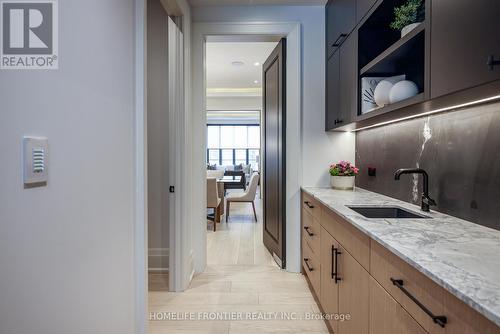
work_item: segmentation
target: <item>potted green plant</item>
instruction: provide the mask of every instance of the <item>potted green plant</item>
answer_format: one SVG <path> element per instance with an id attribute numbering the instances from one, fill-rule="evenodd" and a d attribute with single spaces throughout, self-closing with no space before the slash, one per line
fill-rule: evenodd
<path id="1" fill-rule="evenodd" d="M 404 4 L 394 9 L 394 19 L 390 26 L 392 29 L 401 31 L 401 37 L 407 34 L 418 26 L 423 21 L 424 15 L 424 4 L 422 0 L 407 0 Z"/>
<path id="2" fill-rule="evenodd" d="M 359 169 L 347 161 L 340 161 L 339 163 L 331 165 L 329 170 L 331 183 L 331 187 L 335 189 L 344 190 L 351 190 L 354 188 L 355 180 L 355 176 L 359 173 Z"/>

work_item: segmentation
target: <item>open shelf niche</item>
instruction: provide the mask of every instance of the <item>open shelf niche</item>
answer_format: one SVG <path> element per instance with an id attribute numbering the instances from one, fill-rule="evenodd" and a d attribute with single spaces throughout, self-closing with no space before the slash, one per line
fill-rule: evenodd
<path id="1" fill-rule="evenodd" d="M 425 20 L 410 32 L 402 37 L 399 31 L 393 30 L 390 25 L 394 18 L 394 8 L 399 6 L 406 2 L 405 0 L 382 0 L 372 11 L 358 29 L 358 66 L 359 71 L 358 96 L 358 120 L 366 119 L 409 105 L 423 101 L 425 97 L 426 79 L 426 30 L 427 24 Z M 371 77 L 391 77 L 405 74 L 406 80 L 413 81 L 417 86 L 420 93 L 416 96 L 387 106 L 375 108 L 362 114 L 362 109 L 364 94 L 362 90 L 362 78 Z"/>

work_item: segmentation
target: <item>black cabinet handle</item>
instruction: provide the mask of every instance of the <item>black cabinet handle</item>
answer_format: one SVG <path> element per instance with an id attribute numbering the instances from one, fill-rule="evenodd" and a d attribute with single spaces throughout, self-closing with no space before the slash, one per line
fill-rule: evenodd
<path id="1" fill-rule="evenodd" d="M 331 278 L 334 279 L 336 275 L 335 268 L 335 248 L 333 244 L 331 247 Z"/>
<path id="2" fill-rule="evenodd" d="M 337 47 L 341 45 L 342 44 L 341 41 L 343 38 L 347 37 L 347 34 L 343 33 L 341 33 L 337 38 L 333 44 L 332 43 L 332 47 Z"/>
<path id="3" fill-rule="evenodd" d="M 312 209 L 315 207 L 308 201 L 303 202 L 308 206 L 308 208 Z"/>
<path id="4" fill-rule="evenodd" d="M 340 281 L 343 279 L 339 277 L 338 270 L 338 255 L 343 254 L 339 250 L 332 245 L 331 252 L 332 250 L 332 270 L 331 275 L 336 285 L 337 284 L 339 280 Z"/>
<path id="5" fill-rule="evenodd" d="M 314 237 L 314 233 L 310 232 L 310 228 L 309 226 L 305 226 L 303 227 L 304 229 L 308 234 L 308 235 L 312 237 L 313 235 Z"/>
<path id="6" fill-rule="evenodd" d="M 500 60 L 495 60 L 494 55 L 490 55 L 488 58 L 487 63 L 488 66 L 490 71 L 492 71 L 494 70 L 494 66 L 496 66 L 500 65 Z"/>
<path id="7" fill-rule="evenodd" d="M 315 268 L 310 267 L 309 262 L 308 263 L 309 259 L 308 258 L 304 258 L 304 261 L 307 267 L 310 272 L 315 270 L 313 269 Z"/>
<path id="8" fill-rule="evenodd" d="M 343 123 L 343 120 L 341 119 L 336 119 L 334 122 L 335 125 Z"/>
<path id="9" fill-rule="evenodd" d="M 437 316 L 435 315 L 428 309 L 417 299 L 404 287 L 404 283 L 402 279 L 398 279 L 390 278 L 391 282 L 397 287 L 416 304 L 430 317 L 432 318 L 433 322 L 444 328 L 447 322 L 447 317 L 445 316 Z"/>

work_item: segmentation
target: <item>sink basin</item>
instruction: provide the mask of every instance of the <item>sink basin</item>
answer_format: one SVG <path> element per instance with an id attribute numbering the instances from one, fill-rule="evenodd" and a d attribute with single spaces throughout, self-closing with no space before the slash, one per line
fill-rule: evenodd
<path id="1" fill-rule="evenodd" d="M 431 218 L 426 216 L 417 214 L 398 207 L 367 207 L 351 206 L 347 206 L 351 209 L 367 218 L 394 218 L 405 219 L 411 218 L 418 219 Z"/>

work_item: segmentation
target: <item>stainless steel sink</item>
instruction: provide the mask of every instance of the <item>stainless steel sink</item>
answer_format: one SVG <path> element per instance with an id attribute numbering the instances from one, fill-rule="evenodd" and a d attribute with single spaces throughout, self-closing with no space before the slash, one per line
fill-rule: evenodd
<path id="1" fill-rule="evenodd" d="M 410 218 L 417 219 L 425 219 L 425 218 L 429 219 L 430 217 L 418 214 L 398 207 L 369 207 L 351 206 L 347 206 L 351 209 L 367 218 L 391 218 L 406 219 Z"/>

